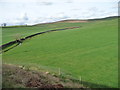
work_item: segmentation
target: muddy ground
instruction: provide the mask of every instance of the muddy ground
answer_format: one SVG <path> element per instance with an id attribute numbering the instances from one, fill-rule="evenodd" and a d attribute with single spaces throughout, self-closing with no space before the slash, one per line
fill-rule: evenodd
<path id="1" fill-rule="evenodd" d="M 21 67 L 13 65 L 3 64 L 3 88 L 84 88 L 82 84 L 71 81 L 69 78 L 63 78 L 65 79 L 58 77 L 60 76 L 50 74 L 49 72 L 43 72 L 32 70 L 26 69 L 23 67 Z"/>

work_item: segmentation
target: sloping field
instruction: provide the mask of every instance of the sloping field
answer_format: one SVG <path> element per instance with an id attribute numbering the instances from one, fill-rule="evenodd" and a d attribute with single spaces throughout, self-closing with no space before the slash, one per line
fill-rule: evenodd
<path id="1" fill-rule="evenodd" d="M 58 29 L 62 29 L 68 27 L 73 27 L 77 26 L 84 25 L 84 23 L 72 23 L 62 22 L 58 22 L 56 23 L 43 24 L 39 24 L 34 26 L 17 26 L 3 27 L 2 30 L 3 37 L 2 35 L 3 39 L 3 43 L 2 44 L 8 43 L 8 42 L 16 39 L 17 37 L 21 37 L 21 38 L 26 36 L 41 32 L 51 30 Z M 86 22 L 85 24 L 87 24 Z"/>
<path id="2" fill-rule="evenodd" d="M 85 85 L 92 87 L 118 87 L 118 28 L 117 19 L 112 19 L 108 20 L 104 20 L 94 21 L 83 23 L 70 23 L 65 22 L 50 24 L 39 25 L 30 27 L 21 27 L 7 28 L 3 28 L 3 43 L 10 42 L 8 41 L 14 40 L 11 36 L 17 33 L 20 33 L 23 37 L 29 35 L 39 32 L 43 31 L 52 30 L 58 28 L 60 28 L 80 26 L 80 28 L 78 28 L 70 30 L 51 32 L 41 35 L 36 36 L 30 39 L 24 41 L 22 44 L 7 52 L 3 53 L 3 63 L 6 63 L 18 65 L 23 65 L 27 67 L 35 67 L 40 68 L 51 71 L 58 72 L 59 68 L 62 71 L 60 72 L 66 75 L 70 74 L 73 77 L 77 79 L 81 79 Z"/>

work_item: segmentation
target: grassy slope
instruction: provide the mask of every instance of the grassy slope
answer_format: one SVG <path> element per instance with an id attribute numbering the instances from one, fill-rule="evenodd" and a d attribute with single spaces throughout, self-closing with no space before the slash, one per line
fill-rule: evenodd
<path id="1" fill-rule="evenodd" d="M 5 28 L 2 28 L 2 32 L 3 36 L 2 35 L 3 39 L 3 44 L 7 43 L 8 42 L 17 39 L 15 38 L 17 34 L 18 35 L 22 37 L 23 37 L 33 34 L 44 31 L 56 29 L 66 28 L 67 27 L 78 26 L 78 25 L 77 23 L 66 23 L 58 22 L 60 23 L 48 24 L 40 24 L 39 26 L 39 24 L 35 26 L 27 26 L 15 27 L 7 28 L 9 27 Z M 84 23 L 80 23 L 82 24 L 78 24 L 81 25 L 85 24 Z"/>
<path id="2" fill-rule="evenodd" d="M 118 49 L 117 44 L 118 46 L 118 34 L 117 21 L 118 20 L 114 19 L 113 20 L 97 21 L 90 23 L 83 24 L 81 28 L 77 29 L 64 31 L 54 32 L 49 33 L 38 36 L 26 41 L 21 45 L 3 54 L 3 62 L 7 63 L 23 65 L 28 66 L 34 66 L 47 69 L 52 69 L 56 70 L 61 67 L 61 71 L 65 72 L 66 73 L 70 72 L 72 76 L 73 76 L 79 79 L 80 75 L 81 76 L 83 81 L 89 82 L 89 84 L 92 84 L 92 87 L 96 87 L 96 85 L 99 85 L 99 87 L 107 87 L 105 86 L 113 87 L 117 87 L 118 81 L 118 76 L 117 78 L 118 72 L 117 53 Z M 68 23 L 64 23 L 62 24 L 58 24 L 62 27 L 74 25 L 72 26 L 81 26 L 81 24 L 79 23 L 71 23 L 73 24 Z M 54 23 L 53 26 L 51 25 L 45 29 L 50 28 L 54 29 Z M 38 25 L 37 27 L 33 27 L 35 28 L 39 28 Z M 25 28 L 23 29 L 27 31 Z M 4 40 L 7 41 L 7 39 Z M 25 33 L 27 36 L 26 32 Z"/>

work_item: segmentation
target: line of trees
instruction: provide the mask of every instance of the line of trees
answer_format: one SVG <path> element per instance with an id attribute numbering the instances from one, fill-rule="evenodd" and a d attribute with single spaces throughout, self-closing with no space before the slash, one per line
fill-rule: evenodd
<path id="1" fill-rule="evenodd" d="M 0 25 L 3 26 L 5 26 L 3 27 L 7 26 L 7 23 L 3 23 L 3 24 Z"/>

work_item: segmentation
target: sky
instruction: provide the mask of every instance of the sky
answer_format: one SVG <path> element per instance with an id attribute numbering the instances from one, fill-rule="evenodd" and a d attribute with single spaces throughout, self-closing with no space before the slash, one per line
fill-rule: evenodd
<path id="1" fill-rule="evenodd" d="M 7 23 L 7 25 L 26 25 L 24 24 L 32 25 L 40 23 L 47 23 L 52 22 L 69 19 L 82 19 L 80 20 L 87 19 L 102 18 L 112 16 L 118 16 L 118 4 L 119 0 L 0 0 L 0 12 L 1 10 L 0 17 L 0 24 L 5 23 Z"/>

